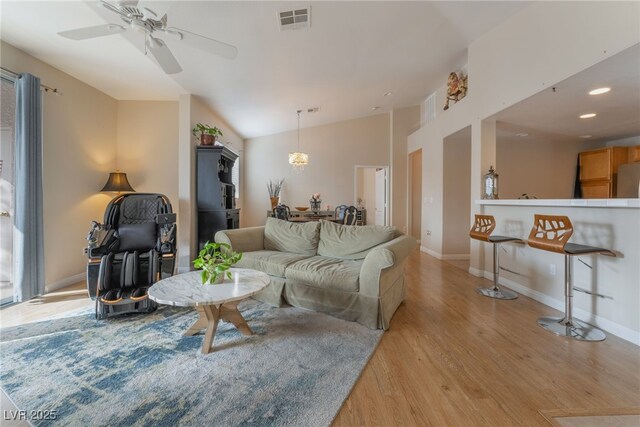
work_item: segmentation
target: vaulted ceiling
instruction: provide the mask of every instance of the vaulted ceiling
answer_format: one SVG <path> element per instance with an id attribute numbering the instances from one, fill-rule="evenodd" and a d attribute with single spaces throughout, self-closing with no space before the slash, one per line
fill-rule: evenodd
<path id="1" fill-rule="evenodd" d="M 244 137 L 266 135 L 296 128 L 296 109 L 320 106 L 320 112 L 301 117 L 302 127 L 345 120 L 417 104 L 444 83 L 449 72 L 466 64 L 466 48 L 473 40 L 525 7 L 529 2 L 492 2 L 472 1 L 450 2 L 297 2 L 141 1 L 140 5 L 168 15 L 170 25 L 226 42 L 238 48 L 237 59 L 230 60 L 203 53 L 169 37 L 163 38 L 183 68 L 181 74 L 165 75 L 151 57 L 143 54 L 144 36 L 131 31 L 121 34 L 81 41 L 68 40 L 57 35 L 60 31 L 107 23 L 122 23 L 117 16 L 96 2 L 70 1 L 1 1 L 3 40 L 120 100 L 176 100 L 181 93 L 195 94 L 215 110 Z M 311 6 L 311 27 L 307 29 L 280 31 L 277 18 L 278 11 Z"/>

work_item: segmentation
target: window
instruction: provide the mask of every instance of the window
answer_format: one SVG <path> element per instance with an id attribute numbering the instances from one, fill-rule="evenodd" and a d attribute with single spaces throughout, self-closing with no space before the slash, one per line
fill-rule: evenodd
<path id="1" fill-rule="evenodd" d="M 14 79 L 3 74 L 0 83 L 1 94 L 0 99 L 0 110 L 1 114 L 0 123 L 0 304 L 13 302 L 13 211 L 14 189 L 14 162 L 16 98 Z"/>
<path id="2" fill-rule="evenodd" d="M 240 169 L 241 159 L 239 156 L 236 160 L 232 169 L 232 184 L 234 184 L 235 188 L 235 198 L 238 199 L 240 198 Z"/>

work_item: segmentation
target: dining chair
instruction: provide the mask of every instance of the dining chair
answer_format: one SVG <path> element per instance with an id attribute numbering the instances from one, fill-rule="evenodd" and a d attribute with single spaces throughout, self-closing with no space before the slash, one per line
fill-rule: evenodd
<path id="1" fill-rule="evenodd" d="M 354 206 L 348 206 L 344 211 L 343 225 L 356 225 L 357 221 L 357 217 L 358 211 L 356 207 Z"/>
<path id="2" fill-rule="evenodd" d="M 281 204 L 273 208 L 273 215 L 275 218 L 283 220 L 288 221 L 291 216 L 290 209 L 287 205 Z"/>
<path id="3" fill-rule="evenodd" d="M 343 204 L 342 205 L 336 206 L 336 208 L 334 210 L 334 219 L 337 220 L 343 221 L 344 219 L 344 213 L 348 206 Z"/>

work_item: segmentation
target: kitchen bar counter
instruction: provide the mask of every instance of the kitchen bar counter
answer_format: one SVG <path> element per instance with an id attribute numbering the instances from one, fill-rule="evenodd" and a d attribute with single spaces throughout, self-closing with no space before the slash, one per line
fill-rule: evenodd
<path id="1" fill-rule="evenodd" d="M 513 206 L 549 206 L 572 207 L 584 207 L 607 208 L 640 208 L 640 199 L 617 199 L 614 198 L 610 199 L 509 199 L 487 200 L 476 200 L 476 204 L 480 205 Z"/>
<path id="2" fill-rule="evenodd" d="M 475 205 L 480 213 L 492 215 L 497 219 L 494 234 L 513 236 L 526 240 L 532 227 L 535 214 L 568 216 L 575 227 L 569 242 L 607 248 L 616 252 L 617 257 L 586 255 L 573 260 L 574 272 L 574 286 L 606 296 L 602 298 L 576 291 L 574 295 L 574 312 L 577 317 L 589 323 L 595 323 L 608 332 L 640 345 L 640 199 L 578 199 L 572 200 L 517 199 L 513 200 L 478 200 Z M 501 272 L 501 281 L 505 286 L 561 311 L 563 307 L 564 260 L 562 255 L 539 250 L 523 245 L 504 245 L 500 255 L 500 263 L 503 267 L 521 274 L 516 275 L 506 271 Z M 472 256 L 470 273 L 491 278 L 492 259 L 491 246 L 484 244 L 472 250 L 472 255 L 477 249 L 484 253 L 484 263 Z M 539 315 L 555 315 L 552 309 L 541 309 Z"/>

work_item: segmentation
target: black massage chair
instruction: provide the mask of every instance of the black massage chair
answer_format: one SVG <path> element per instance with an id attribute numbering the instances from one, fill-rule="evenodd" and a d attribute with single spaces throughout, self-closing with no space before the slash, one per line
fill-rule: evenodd
<path id="1" fill-rule="evenodd" d="M 152 312 L 157 308 L 156 304 L 148 298 L 147 292 L 149 287 L 159 280 L 173 275 L 176 257 L 176 216 L 167 197 L 161 194 L 132 193 L 116 196 L 106 208 L 103 225 L 94 221 L 87 237 L 89 244 L 85 251 L 89 259 L 87 270 L 87 285 L 90 297 L 96 301 L 96 319 L 102 319 L 114 315 L 136 312 Z"/>

